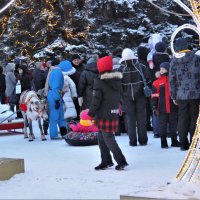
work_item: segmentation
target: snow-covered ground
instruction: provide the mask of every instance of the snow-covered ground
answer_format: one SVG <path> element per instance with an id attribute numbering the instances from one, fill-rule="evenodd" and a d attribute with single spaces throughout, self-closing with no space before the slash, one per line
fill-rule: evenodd
<path id="1" fill-rule="evenodd" d="M 153 138 L 153 134 L 148 132 L 149 141 L 147 146 L 130 147 L 128 144 L 128 135 L 117 136 L 116 138 L 121 148 L 128 161 L 129 165 L 124 171 L 116 171 L 113 167 L 107 170 L 101 171 L 95 171 L 94 167 L 100 163 L 100 155 L 98 146 L 82 147 L 74 147 L 70 146 L 62 140 L 53 141 L 47 136 L 48 140 L 43 142 L 40 139 L 39 134 L 36 134 L 37 137 L 35 141 L 31 143 L 24 139 L 22 135 L 12 136 L 0 136 L 0 157 L 19 158 L 24 158 L 25 162 L 25 173 L 16 175 L 8 181 L 0 181 L 0 199 L 119 199 L 121 195 L 148 196 L 150 197 L 182 199 L 193 198 L 200 199 L 200 192 L 193 185 L 191 190 L 190 186 L 183 184 L 167 185 L 175 176 L 183 162 L 186 152 L 179 151 L 179 148 L 170 148 L 166 150 L 160 148 L 160 140 Z M 34 126 L 37 131 L 38 129 Z"/>

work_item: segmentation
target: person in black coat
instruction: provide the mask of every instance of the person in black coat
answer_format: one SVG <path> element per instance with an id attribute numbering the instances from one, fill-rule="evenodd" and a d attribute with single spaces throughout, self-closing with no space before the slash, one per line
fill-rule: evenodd
<path id="1" fill-rule="evenodd" d="M 3 69 L 0 65 L 0 100 L 1 104 L 5 104 L 5 92 L 6 88 L 5 75 L 3 73 Z"/>
<path id="2" fill-rule="evenodd" d="M 173 57 L 170 65 L 169 75 L 170 83 L 170 90 L 171 96 L 175 103 L 178 104 L 178 128 L 180 143 L 180 150 L 188 150 L 195 132 L 197 118 L 198 118 L 200 99 L 200 57 L 192 51 L 188 49 L 189 46 L 187 40 L 184 38 L 178 38 L 175 42 L 175 51 L 181 53 L 186 53 L 182 57 L 176 58 L 178 57 Z M 188 133 L 190 133 L 190 141 L 188 141 Z"/>
<path id="3" fill-rule="evenodd" d="M 21 92 L 25 91 L 26 90 L 31 90 L 32 84 L 31 86 L 32 80 L 32 75 L 30 71 L 29 72 L 28 67 L 27 65 L 23 63 L 24 64 L 21 64 L 18 68 L 18 70 L 19 74 L 17 78 L 20 80 L 21 86 Z"/>
<path id="4" fill-rule="evenodd" d="M 147 58 L 148 53 L 149 55 L 150 50 L 148 48 L 141 46 L 140 46 L 137 51 L 138 57 L 138 62 L 142 64 L 144 67 L 145 65 L 146 70 L 148 70 L 150 75 L 151 75 L 151 84 L 154 78 L 151 74 L 150 69 L 148 65 Z M 147 131 L 153 131 L 153 127 L 151 125 L 151 119 L 152 115 L 151 102 L 150 97 L 147 97 L 146 99 L 146 103 L 147 119 Z"/>
<path id="5" fill-rule="evenodd" d="M 45 86 L 47 74 L 45 72 L 47 69 L 46 65 L 43 64 L 45 63 L 40 62 L 36 62 L 36 67 L 33 72 L 33 82 L 34 88 L 36 92 L 39 90 L 44 88 Z"/>
<path id="6" fill-rule="evenodd" d="M 119 70 L 123 73 L 122 86 L 122 96 L 125 107 L 127 117 L 128 125 L 129 145 L 132 146 L 137 146 L 137 141 L 141 145 L 147 145 L 148 140 L 146 126 L 146 98 L 144 94 L 144 85 L 141 74 L 142 73 L 138 65 L 140 65 L 147 83 L 148 85 L 151 81 L 150 80 L 150 76 L 148 72 L 144 66 L 138 62 L 132 50 L 128 48 L 127 48 L 123 50 L 122 55 L 122 59 L 120 60 L 121 66 Z M 136 123 L 137 125 L 137 130 L 136 127 Z"/>
<path id="7" fill-rule="evenodd" d="M 128 165 L 124 156 L 115 139 L 114 133 L 117 131 L 118 125 L 118 119 L 120 96 L 120 86 L 122 75 L 120 72 L 112 72 L 113 67 L 112 56 L 106 56 L 98 60 L 97 64 L 99 73 L 100 73 L 100 77 L 94 80 L 94 84 L 93 99 L 89 111 L 88 115 L 95 118 L 95 122 L 99 130 L 98 137 L 98 142 L 101 153 L 101 163 L 94 170 L 101 170 L 113 166 L 112 158 L 110 154 L 110 150 L 113 154 L 114 158 L 118 164 L 114 169 L 119 170 L 123 169 Z"/>
<path id="8" fill-rule="evenodd" d="M 156 80 L 155 73 L 158 71 L 160 71 L 160 64 L 164 62 L 170 62 L 170 57 L 168 53 L 166 52 L 166 48 L 167 48 L 165 43 L 163 42 L 159 42 L 155 45 L 155 49 L 156 51 L 154 55 L 153 54 L 153 59 L 154 67 L 151 71 L 152 75 L 154 80 Z"/>
<path id="9" fill-rule="evenodd" d="M 89 108 L 92 100 L 92 95 L 94 79 L 98 76 L 98 72 L 97 65 L 98 55 L 95 54 L 90 58 L 85 66 L 85 70 L 81 73 L 79 81 L 78 88 L 79 104 L 81 108 L 81 110 L 85 110 L 85 109 Z M 82 98 L 82 103 L 79 101 L 81 101 L 80 98 Z"/>
<path id="10" fill-rule="evenodd" d="M 78 92 L 79 92 L 78 89 L 78 85 L 81 73 L 83 72 L 84 68 L 83 64 L 82 66 L 82 61 L 80 56 L 78 54 L 74 54 L 73 56 L 72 54 L 71 62 L 72 66 L 76 69 L 76 72 L 74 74 L 70 75 L 70 77 L 74 82 L 76 86 Z M 74 102 L 77 113 L 77 118 L 75 119 L 79 120 L 80 110 L 81 110 L 79 104 L 77 97 L 75 100 L 74 98 Z"/>

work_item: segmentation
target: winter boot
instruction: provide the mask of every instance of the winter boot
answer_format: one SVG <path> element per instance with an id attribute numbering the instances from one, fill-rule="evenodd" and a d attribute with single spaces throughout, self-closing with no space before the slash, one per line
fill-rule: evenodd
<path id="1" fill-rule="evenodd" d="M 62 137 L 66 135 L 68 132 L 66 127 L 60 127 L 60 133 Z"/>
<path id="2" fill-rule="evenodd" d="M 108 168 L 113 166 L 114 164 L 112 162 L 109 164 L 104 164 L 102 163 L 95 167 L 94 169 L 97 170 L 104 170 Z"/>
<path id="3" fill-rule="evenodd" d="M 169 148 L 168 145 L 166 137 L 162 137 L 161 140 L 161 148 L 165 148 L 165 149 Z"/>
<path id="4" fill-rule="evenodd" d="M 117 170 L 123 170 L 127 165 L 128 167 L 128 163 L 125 161 L 119 164 L 114 168 Z"/>
<path id="5" fill-rule="evenodd" d="M 180 144 L 178 140 L 176 139 L 178 138 L 171 138 L 171 147 L 180 147 Z"/>

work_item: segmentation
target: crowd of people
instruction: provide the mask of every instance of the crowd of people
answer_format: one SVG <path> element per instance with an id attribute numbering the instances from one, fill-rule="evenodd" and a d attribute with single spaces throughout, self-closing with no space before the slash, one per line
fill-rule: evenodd
<path id="1" fill-rule="evenodd" d="M 7 64 L 5 70 L 0 66 L 0 96 L 1 104 L 9 103 L 12 111 L 16 105 L 17 111 L 19 108 L 19 94 L 16 94 L 15 88 L 18 81 L 20 81 L 21 87 L 21 92 L 28 90 L 33 90 L 39 93 L 43 93 L 47 97 L 49 110 L 49 121 L 46 126 L 49 124 L 49 134 L 51 139 L 55 139 L 59 138 L 59 132 L 63 136 L 67 134 L 68 130 L 68 124 L 73 120 L 78 120 L 81 110 L 89 109 L 88 115 L 94 118 L 96 126 L 99 130 L 98 139 L 102 162 L 94 169 L 98 170 L 113 166 L 113 162 L 110 153 L 111 150 L 117 163 L 116 170 L 122 169 L 128 165 L 127 161 L 115 139 L 115 135 L 119 135 L 123 133 L 127 133 L 129 138 L 129 146 L 135 146 L 140 145 L 144 146 L 148 144 L 148 136 L 147 131 L 153 131 L 155 138 L 160 138 L 161 144 L 161 148 L 165 149 L 169 148 L 167 137 L 171 137 L 171 147 L 180 147 L 180 150 L 188 150 L 194 134 L 199 110 L 200 96 L 200 56 L 190 48 L 187 39 L 183 38 L 178 38 L 175 42 L 175 52 L 185 53 L 179 57 L 175 57 L 167 52 L 168 45 L 159 38 L 156 43 L 152 44 L 150 40 L 149 47 L 141 46 L 135 49 L 117 47 L 111 54 L 100 54 L 96 53 L 90 56 L 87 60 L 83 60 L 79 54 L 74 54 L 69 58 L 57 58 L 47 61 L 36 61 L 34 70 L 29 70 L 27 63 L 17 61 Z M 21 117 L 19 111 L 17 117 Z M 56 130 L 58 125 L 60 131 Z M 189 140 L 187 135 L 190 134 Z M 149 96 L 149 89 L 151 92 Z"/>

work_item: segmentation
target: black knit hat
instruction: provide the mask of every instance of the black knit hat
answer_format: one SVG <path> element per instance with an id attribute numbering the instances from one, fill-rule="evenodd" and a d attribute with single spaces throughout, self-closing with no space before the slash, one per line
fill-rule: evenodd
<path id="1" fill-rule="evenodd" d="M 123 49 L 121 47 L 117 47 L 113 52 L 113 56 L 120 57 L 121 57 Z"/>
<path id="2" fill-rule="evenodd" d="M 149 52 L 149 49 L 147 47 L 139 46 L 138 51 L 137 49 L 138 59 L 142 60 L 147 61 L 147 56 Z"/>
<path id="3" fill-rule="evenodd" d="M 71 58 L 71 62 L 72 61 L 76 59 L 81 59 L 81 57 L 77 54 L 73 54 Z"/>
<path id="4" fill-rule="evenodd" d="M 160 64 L 160 68 L 164 68 L 165 69 L 169 72 L 170 64 L 169 62 L 164 62 Z"/>
<path id="5" fill-rule="evenodd" d="M 175 51 L 179 51 L 188 49 L 188 40 L 185 38 L 178 38 L 175 42 Z"/>
<path id="6" fill-rule="evenodd" d="M 155 50 L 158 52 L 164 52 L 166 49 L 166 44 L 163 42 L 158 42 L 155 46 Z"/>
<path id="7" fill-rule="evenodd" d="M 57 59 L 53 59 L 51 62 L 52 67 L 53 66 L 56 66 L 61 62 Z"/>

